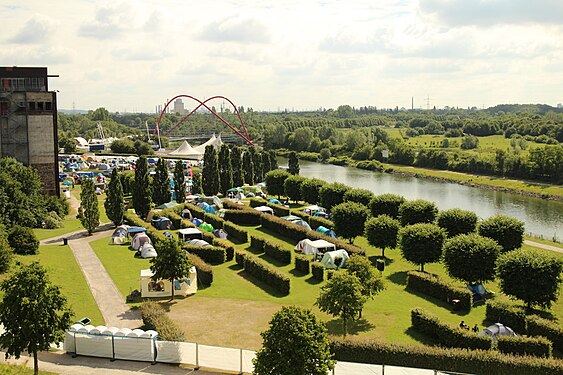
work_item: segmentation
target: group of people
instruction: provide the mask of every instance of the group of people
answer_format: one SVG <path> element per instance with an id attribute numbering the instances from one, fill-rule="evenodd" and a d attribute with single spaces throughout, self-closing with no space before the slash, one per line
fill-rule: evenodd
<path id="1" fill-rule="evenodd" d="M 466 323 L 462 320 L 459 326 L 462 329 L 469 331 L 470 329 L 469 325 L 465 324 Z M 475 333 L 477 333 L 479 332 L 479 328 L 477 324 L 475 324 L 471 330 L 472 331 Z"/>

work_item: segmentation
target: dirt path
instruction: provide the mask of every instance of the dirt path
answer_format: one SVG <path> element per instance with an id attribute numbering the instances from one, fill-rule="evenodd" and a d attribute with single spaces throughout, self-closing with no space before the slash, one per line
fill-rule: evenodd
<path id="1" fill-rule="evenodd" d="M 556 252 L 563 253 L 563 248 L 558 247 L 540 243 L 528 240 L 524 240 L 524 243 L 527 245 L 543 249 L 548 250 L 554 251 Z"/>

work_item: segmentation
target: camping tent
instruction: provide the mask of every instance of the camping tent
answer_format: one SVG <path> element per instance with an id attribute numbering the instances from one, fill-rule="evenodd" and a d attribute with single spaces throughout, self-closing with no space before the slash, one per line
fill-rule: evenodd
<path id="1" fill-rule="evenodd" d="M 209 243 L 203 240 L 199 239 L 192 239 L 187 242 L 187 245 L 196 246 L 211 246 Z"/>
<path id="2" fill-rule="evenodd" d="M 156 218 L 151 220 L 151 224 L 157 229 L 159 230 L 163 230 L 174 229 L 172 223 L 170 219 L 165 217 L 160 217 L 162 218 Z"/>
<path id="3" fill-rule="evenodd" d="M 269 214 L 273 215 L 274 213 L 272 208 L 267 206 L 258 206 L 253 208 L 256 210 L 262 212 L 260 213 Z"/>
<path id="4" fill-rule="evenodd" d="M 157 257 L 157 253 L 155 249 L 151 243 L 147 242 L 143 244 L 138 252 L 138 255 L 142 258 L 153 258 Z"/>
<path id="5" fill-rule="evenodd" d="M 333 238 L 337 238 L 337 237 L 334 231 L 327 228 L 323 226 L 318 226 L 320 227 L 317 227 L 316 231 L 325 235 Z"/>
<path id="6" fill-rule="evenodd" d="M 171 296 L 172 288 L 171 290 L 172 284 L 169 280 L 160 280 L 156 281 L 152 280 L 153 273 L 150 269 L 140 270 L 141 298 L 154 297 L 167 297 Z M 189 277 L 179 280 L 174 280 L 174 285 L 175 287 L 174 294 L 184 296 L 197 293 L 197 272 L 194 266 L 192 266 L 189 271 Z"/>
<path id="7" fill-rule="evenodd" d="M 214 229 L 213 232 L 214 236 L 220 239 L 227 239 L 228 237 L 228 236 L 227 232 L 222 229 Z"/>
<path id="8" fill-rule="evenodd" d="M 116 228 L 111 237 L 110 244 L 122 244 L 126 242 L 128 237 L 127 226 L 123 225 L 121 225 Z"/>
<path id="9" fill-rule="evenodd" d="M 324 265 L 325 268 L 330 269 L 335 269 L 345 267 L 349 256 L 346 250 L 340 249 L 339 250 L 331 251 L 324 253 L 323 257 L 320 262 Z M 340 259 L 340 261 L 337 260 Z"/>
<path id="10" fill-rule="evenodd" d="M 208 232 L 213 232 L 214 228 L 211 224 L 204 222 L 198 227 Z"/>
<path id="11" fill-rule="evenodd" d="M 198 227 L 203 223 L 203 220 L 202 220 L 198 218 L 195 218 L 191 219 L 191 222 Z"/>
<path id="12" fill-rule="evenodd" d="M 205 202 L 202 202 L 198 203 L 198 206 L 204 210 L 207 213 L 215 214 L 216 213 L 214 208 L 212 206 Z"/>
<path id="13" fill-rule="evenodd" d="M 168 202 L 163 204 L 162 204 L 156 207 L 158 209 L 163 209 L 172 208 L 178 206 L 179 204 L 175 202 Z"/>
<path id="14" fill-rule="evenodd" d="M 303 219 L 300 219 L 292 221 L 292 223 L 296 224 L 303 227 L 308 230 L 311 230 L 311 228 L 309 224 L 304 220 Z"/>
<path id="15" fill-rule="evenodd" d="M 304 254 L 320 254 L 324 253 L 328 251 L 332 251 L 336 250 L 336 246 L 333 244 L 325 240 L 319 240 L 313 241 L 308 239 L 304 239 L 295 246 L 295 250 L 300 252 Z"/>
<path id="16" fill-rule="evenodd" d="M 483 330 L 480 334 L 481 335 L 485 335 L 489 336 L 494 339 L 498 336 L 516 336 L 516 335 L 512 329 L 500 323 L 496 323 L 492 325 Z"/>
<path id="17" fill-rule="evenodd" d="M 307 214 L 313 215 L 317 212 L 326 212 L 326 209 L 317 205 L 313 205 L 305 208 L 304 207 L 304 212 Z"/>
<path id="18" fill-rule="evenodd" d="M 178 230 L 178 234 L 179 238 L 183 241 L 188 241 L 194 239 L 203 239 L 203 235 L 201 231 L 199 229 L 193 228 L 185 228 Z"/>
<path id="19" fill-rule="evenodd" d="M 146 243 L 148 243 L 152 245 L 152 241 L 151 240 L 146 233 L 142 232 L 137 234 L 136 234 L 132 241 L 131 246 L 133 250 L 140 250 L 142 246 Z"/>
<path id="20" fill-rule="evenodd" d="M 290 216 L 285 216 L 279 217 L 284 220 L 290 221 L 294 222 L 292 221 L 300 220 L 301 218 L 301 217 L 293 215 L 288 215 Z"/>
<path id="21" fill-rule="evenodd" d="M 129 226 L 131 227 L 127 227 L 127 232 L 130 236 L 134 235 L 133 236 L 137 233 L 146 232 L 146 228 L 138 226 Z"/>
<path id="22" fill-rule="evenodd" d="M 185 219 L 191 220 L 193 217 L 189 209 L 185 208 L 184 208 L 181 213 L 181 217 Z"/>
<path id="23" fill-rule="evenodd" d="M 277 199 L 273 198 L 269 200 L 269 203 L 280 205 L 281 205 L 281 202 Z"/>

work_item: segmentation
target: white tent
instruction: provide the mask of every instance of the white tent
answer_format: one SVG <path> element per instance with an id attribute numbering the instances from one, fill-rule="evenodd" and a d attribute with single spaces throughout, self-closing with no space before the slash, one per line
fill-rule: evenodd
<path id="1" fill-rule="evenodd" d="M 203 157 L 204 153 L 199 151 L 194 148 L 186 141 L 184 141 L 177 149 L 172 151 L 168 153 L 168 155 L 175 156 L 179 156 L 184 157 L 190 159 L 200 159 Z"/>
<path id="2" fill-rule="evenodd" d="M 131 246 L 133 250 L 140 250 L 142 246 L 146 243 L 148 243 L 152 245 L 152 242 L 148 236 L 145 232 L 140 232 L 135 235 L 132 241 L 132 242 Z"/>
<path id="3" fill-rule="evenodd" d="M 151 243 L 147 242 L 145 242 L 141 247 L 139 251 L 142 258 L 153 258 L 157 257 L 157 253 L 155 249 Z"/>
<path id="4" fill-rule="evenodd" d="M 494 339 L 498 336 L 516 336 L 515 332 L 509 327 L 506 326 L 500 323 L 496 323 L 492 325 L 483 330 L 480 334 L 481 335 L 485 335 L 489 336 Z"/>
<path id="5" fill-rule="evenodd" d="M 214 147 L 217 151 L 223 143 L 220 134 L 217 138 L 214 133 L 211 138 L 209 140 L 202 144 L 193 148 L 195 150 L 204 154 L 206 146 L 210 145 Z"/>
<path id="6" fill-rule="evenodd" d="M 261 212 L 265 214 L 269 214 L 273 215 L 274 213 L 273 209 L 271 207 L 265 206 L 258 206 L 253 208 L 256 210 Z"/>
<path id="7" fill-rule="evenodd" d="M 211 246 L 209 243 L 204 240 L 200 239 L 194 239 L 187 241 L 187 245 L 196 246 Z"/>
<path id="8" fill-rule="evenodd" d="M 325 268 L 330 269 L 336 269 L 341 267 L 345 267 L 346 263 L 349 258 L 349 256 L 346 250 L 341 249 L 339 250 L 331 251 L 324 253 L 323 257 L 320 262 L 324 265 Z M 341 258 L 340 262 L 337 266 L 336 259 Z"/>
<path id="9" fill-rule="evenodd" d="M 332 251 L 336 250 L 336 246 L 334 244 L 322 239 L 314 241 L 308 239 L 304 239 L 295 246 L 295 250 L 300 252 L 304 254 L 313 254 L 315 255 L 320 253 L 324 253 L 328 251 Z"/>
<path id="10" fill-rule="evenodd" d="M 153 281 L 151 277 L 155 274 L 150 269 L 140 270 L 141 296 L 142 298 L 153 297 L 167 297 L 171 296 L 172 290 L 172 283 L 168 280 Z M 185 296 L 197 293 L 197 270 L 192 266 L 189 271 L 189 277 L 179 280 L 174 280 L 174 294 L 176 295 Z"/>

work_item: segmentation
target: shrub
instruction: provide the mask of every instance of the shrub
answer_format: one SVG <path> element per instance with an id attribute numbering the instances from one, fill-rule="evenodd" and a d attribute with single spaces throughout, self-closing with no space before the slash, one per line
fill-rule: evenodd
<path id="1" fill-rule="evenodd" d="M 273 195 L 277 195 L 278 197 L 284 193 L 284 183 L 287 178 L 291 176 L 287 171 L 277 169 L 267 173 L 265 176 L 265 180 L 268 191 L 268 194 Z"/>
<path id="2" fill-rule="evenodd" d="M 471 350 L 455 348 L 446 348 L 422 346 L 408 346 L 363 339 L 353 338 L 331 337 L 331 350 L 334 354 L 336 360 L 343 361 L 376 364 L 384 364 L 392 366 L 411 367 L 454 372 L 481 374 L 510 375 L 518 374 L 539 375 L 554 375 L 563 373 L 563 361 L 543 358 L 512 356 L 489 350 Z"/>
<path id="3" fill-rule="evenodd" d="M 267 203 L 267 206 L 273 209 L 274 213 L 275 216 L 279 217 L 286 216 L 290 215 L 290 209 L 281 205 L 269 203 Z"/>
<path id="4" fill-rule="evenodd" d="M 473 332 L 460 329 L 459 327 L 453 328 L 447 324 L 440 322 L 439 318 L 419 308 L 411 310 L 411 322 L 413 329 L 430 337 L 443 346 L 450 347 L 487 350 L 491 348 L 491 339 L 487 336 L 479 336 Z"/>
<path id="5" fill-rule="evenodd" d="M 275 259 L 285 266 L 291 263 L 291 249 L 284 248 L 277 244 L 271 242 L 267 240 L 264 240 L 263 245 L 263 249 L 266 254 L 267 255 L 272 258 Z"/>
<path id="6" fill-rule="evenodd" d="M 204 220 L 204 217 L 206 213 L 203 209 L 196 205 L 188 203 L 186 203 L 185 202 L 184 207 L 189 209 L 193 217 L 198 218 Z"/>
<path id="7" fill-rule="evenodd" d="M 198 284 L 205 286 L 210 286 L 213 282 L 213 270 L 211 266 L 205 262 L 198 256 L 195 254 L 188 254 L 188 258 L 191 264 L 195 267 L 197 272 Z"/>
<path id="8" fill-rule="evenodd" d="M 285 295 L 289 294 L 290 290 L 290 280 L 288 276 L 271 267 L 252 255 L 248 254 L 244 258 L 244 268 L 246 272 Z"/>
<path id="9" fill-rule="evenodd" d="M 63 219 L 60 218 L 55 211 L 50 211 L 44 219 L 44 225 L 46 229 L 54 229 L 63 227 Z"/>
<path id="10" fill-rule="evenodd" d="M 145 330 L 154 330 L 158 332 L 160 339 L 167 341 L 185 341 L 185 335 L 181 328 L 173 321 L 168 316 L 162 306 L 155 302 L 148 301 L 141 304 L 140 309 Z"/>
<path id="11" fill-rule="evenodd" d="M 298 216 L 299 217 L 303 219 L 304 221 L 309 222 L 311 217 L 311 215 L 307 214 L 302 211 L 298 211 L 296 210 L 294 211 L 290 211 L 290 215 Z"/>
<path id="12" fill-rule="evenodd" d="M 323 281 L 324 279 L 324 265 L 319 262 L 312 262 L 311 265 L 311 269 L 314 280 L 315 279 L 318 281 Z"/>
<path id="13" fill-rule="evenodd" d="M 553 344 L 553 348 L 563 352 L 563 326 L 556 321 L 552 321 L 542 318 L 538 316 L 533 315 L 527 317 L 527 334 L 530 336 L 542 336 L 550 340 Z"/>
<path id="14" fill-rule="evenodd" d="M 460 234 L 467 234 L 475 231 L 477 222 L 477 215 L 473 212 L 455 208 L 439 212 L 437 219 L 437 225 L 444 229 L 446 232 L 448 237 L 454 237 Z"/>
<path id="15" fill-rule="evenodd" d="M 243 210 L 229 209 L 224 211 L 224 220 L 229 221 L 235 223 L 239 225 L 250 225 L 254 226 L 260 224 L 260 216 L 262 215 L 260 211 L 252 209 L 250 210 Z"/>
<path id="16" fill-rule="evenodd" d="M 304 274 L 309 274 L 310 272 L 310 258 L 302 254 L 297 254 L 295 257 L 295 269 L 300 272 Z"/>
<path id="17" fill-rule="evenodd" d="M 420 200 L 408 201 L 401 204 L 399 208 L 399 218 L 402 226 L 417 224 L 418 223 L 431 223 L 435 220 L 438 210 L 435 204 L 431 202 L 424 200 L 418 199 Z"/>
<path id="18" fill-rule="evenodd" d="M 501 323 L 511 328 L 516 332 L 520 334 L 524 334 L 527 332 L 526 327 L 526 316 L 524 310 L 520 307 L 493 300 L 489 300 L 486 304 L 486 320 L 495 323 Z"/>
<path id="19" fill-rule="evenodd" d="M 498 244 L 502 246 L 504 252 L 505 252 L 522 247 L 524 228 L 524 223 L 514 218 L 502 215 L 495 215 L 479 223 L 478 227 L 478 233 L 482 236 L 491 238 L 497 242 Z"/>
<path id="20" fill-rule="evenodd" d="M 369 204 L 372 216 L 376 217 L 380 215 L 387 215 L 395 219 L 399 217 L 399 208 L 401 204 L 405 202 L 405 197 L 393 194 L 383 194 L 373 197 Z"/>
<path id="21" fill-rule="evenodd" d="M 38 253 L 39 247 L 39 242 L 36 237 L 31 228 L 23 227 L 18 225 L 14 225 L 10 230 L 7 238 L 10 246 L 16 254 L 25 255 L 33 255 Z"/>
<path id="22" fill-rule="evenodd" d="M 407 261 L 421 266 L 421 271 L 424 271 L 424 264 L 429 263 L 437 262 L 442 254 L 442 248 L 445 237 L 445 231 L 434 224 L 420 223 L 401 228 L 399 232 L 400 246 L 402 255 Z"/>
<path id="23" fill-rule="evenodd" d="M 243 243 L 249 242 L 248 241 L 248 235 L 247 231 L 239 226 L 236 225 L 229 222 L 225 222 L 224 225 L 223 229 L 228 233 L 228 235 L 234 238 Z"/>
<path id="24" fill-rule="evenodd" d="M 249 206 L 253 208 L 266 205 L 267 201 L 262 198 L 256 198 L 252 197 L 254 198 L 250 198 L 249 204 L 251 205 Z"/>
<path id="25" fill-rule="evenodd" d="M 357 188 L 346 191 L 343 197 L 344 202 L 354 202 L 362 204 L 367 207 L 369 206 L 370 202 L 374 196 L 372 192 L 366 189 L 355 189 Z"/>
<path id="26" fill-rule="evenodd" d="M 181 246 L 185 250 L 190 254 L 194 254 L 201 258 L 204 262 L 214 265 L 216 265 L 224 263 L 226 259 L 226 252 L 224 248 L 212 246 L 199 246 L 185 245 L 185 244 Z"/>
<path id="27" fill-rule="evenodd" d="M 224 220 L 218 216 L 213 214 L 208 213 L 204 213 L 204 221 L 210 224 L 215 228 L 213 229 L 222 229 L 223 227 Z"/>
<path id="28" fill-rule="evenodd" d="M 244 251 L 239 250 L 235 250 L 235 260 L 236 262 L 239 266 L 244 267 L 244 261 L 248 253 L 247 253 Z"/>
<path id="29" fill-rule="evenodd" d="M 247 206 L 243 204 L 240 204 L 236 202 L 229 200 L 224 200 L 223 203 L 223 208 L 226 209 L 237 209 L 248 210 L 251 209 Z"/>
<path id="30" fill-rule="evenodd" d="M 250 243 L 251 247 L 260 252 L 264 252 L 264 244 L 265 240 L 263 238 L 259 238 L 252 235 L 250 235 Z"/>
<path id="31" fill-rule="evenodd" d="M 304 202 L 308 202 L 312 204 L 320 204 L 320 190 L 323 186 L 327 184 L 325 181 L 318 179 L 314 178 L 312 179 L 308 179 L 302 182 L 301 187 L 301 196 Z"/>
<path id="32" fill-rule="evenodd" d="M 334 228 L 338 235 L 347 239 L 348 239 L 351 244 L 356 237 L 362 235 L 364 231 L 364 225 L 369 213 L 367 207 L 360 203 L 352 202 L 344 202 L 333 207 L 331 211 Z"/>
<path id="33" fill-rule="evenodd" d="M 327 228 L 332 229 L 334 228 L 334 222 L 325 218 L 317 216 L 310 216 L 308 221 L 312 229 L 315 230 L 320 226 L 323 226 Z"/>
<path id="34" fill-rule="evenodd" d="M 225 239 L 221 239 L 216 237 L 213 240 L 212 245 L 225 249 L 226 255 L 226 261 L 229 261 L 233 259 L 235 250 L 234 245 L 231 241 Z"/>
<path id="35" fill-rule="evenodd" d="M 327 184 L 321 187 L 319 194 L 321 206 L 322 206 L 329 210 L 334 206 L 344 202 L 344 194 L 351 188 L 345 184 L 339 183 L 330 183 L 332 184 Z"/>
<path id="36" fill-rule="evenodd" d="M 11 248 L 4 232 L 4 226 L 0 225 L 0 274 L 1 274 L 9 270 L 13 257 L 13 252 Z"/>
<path id="37" fill-rule="evenodd" d="M 435 298 L 449 304 L 455 299 L 460 300 L 459 308 L 463 310 L 470 310 L 472 306 L 472 294 L 468 289 L 453 286 L 441 280 L 435 275 L 417 271 L 408 271 L 406 287 L 411 290 L 419 292 Z"/>
<path id="38" fill-rule="evenodd" d="M 287 197 L 295 202 L 302 200 L 301 191 L 301 185 L 306 179 L 304 176 L 294 175 L 284 180 L 284 192 Z"/>
<path id="39" fill-rule="evenodd" d="M 509 354 L 520 355 L 529 355 L 541 357 L 551 357 L 552 353 L 552 342 L 543 337 L 510 336 L 499 336 L 497 339 L 497 348 L 500 352 Z"/>

